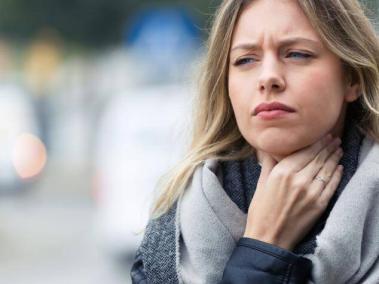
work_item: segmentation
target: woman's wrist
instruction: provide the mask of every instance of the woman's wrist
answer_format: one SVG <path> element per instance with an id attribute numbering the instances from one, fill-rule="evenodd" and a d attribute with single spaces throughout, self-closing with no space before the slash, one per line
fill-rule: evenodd
<path id="1" fill-rule="evenodd" d="M 245 238 L 249 238 L 261 241 L 262 242 L 264 242 L 287 250 L 291 250 L 293 249 L 293 245 L 290 242 L 286 241 L 274 236 L 274 235 L 263 234 L 259 234 L 252 232 L 245 231 L 244 235 L 242 236 Z"/>

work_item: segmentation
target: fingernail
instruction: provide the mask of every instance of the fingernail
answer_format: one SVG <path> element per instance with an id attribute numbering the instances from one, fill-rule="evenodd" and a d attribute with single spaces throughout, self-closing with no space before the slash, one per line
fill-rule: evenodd
<path id="1" fill-rule="evenodd" d="M 330 142 L 332 140 L 332 136 L 333 135 L 330 134 L 326 135 L 325 140 L 325 142 Z"/>
<path id="2" fill-rule="evenodd" d="M 338 137 L 334 139 L 333 142 L 336 146 L 337 145 L 341 144 L 341 139 Z"/>

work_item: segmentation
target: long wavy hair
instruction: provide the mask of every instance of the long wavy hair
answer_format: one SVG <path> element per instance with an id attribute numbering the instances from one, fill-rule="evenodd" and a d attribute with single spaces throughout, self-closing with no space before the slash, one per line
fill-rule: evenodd
<path id="1" fill-rule="evenodd" d="M 198 95 L 194 106 L 192 137 L 188 151 L 182 161 L 162 178 L 158 184 L 159 193 L 152 208 L 152 217 L 158 217 L 170 209 L 184 191 L 194 173 L 195 169 L 207 159 L 231 160 L 245 158 L 254 153 L 254 149 L 248 144 L 239 131 L 228 94 L 228 75 L 229 55 L 233 33 L 240 14 L 244 7 L 255 0 L 224 0 L 215 14 L 212 27 L 207 44 L 207 52 L 202 69 Z M 374 28 L 357 0 L 299 0 L 297 1 L 326 46 L 339 57 L 346 68 L 346 76 L 360 84 L 362 94 L 356 103 L 360 116 L 358 122 L 362 132 L 379 142 L 379 44 Z"/>

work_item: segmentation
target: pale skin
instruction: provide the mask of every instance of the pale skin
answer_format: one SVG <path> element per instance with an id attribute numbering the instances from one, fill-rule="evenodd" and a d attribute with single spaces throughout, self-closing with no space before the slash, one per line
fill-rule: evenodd
<path id="1" fill-rule="evenodd" d="M 359 96 L 360 85 L 347 81 L 341 60 L 326 47 L 295 0 L 255 0 L 245 8 L 241 14 L 234 31 L 230 53 L 229 82 L 228 91 L 239 129 L 244 137 L 257 152 L 257 157 L 263 167 L 255 194 L 249 208 L 247 223 L 244 236 L 273 244 L 291 250 L 306 234 L 325 210 L 342 177 L 342 167 L 337 165 L 343 153 L 340 145 L 347 104 L 356 100 Z M 275 101 L 291 106 L 296 112 L 278 119 L 264 120 L 257 116 L 252 115 L 252 110 L 261 103 Z M 325 178 L 326 182 L 315 179 L 316 175 Z"/>

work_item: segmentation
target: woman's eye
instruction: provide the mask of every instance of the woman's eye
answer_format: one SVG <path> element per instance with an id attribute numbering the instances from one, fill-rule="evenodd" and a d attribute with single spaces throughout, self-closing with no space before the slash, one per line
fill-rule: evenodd
<path id="1" fill-rule="evenodd" d="M 234 64 L 232 65 L 236 66 L 245 65 L 250 63 L 254 63 L 256 60 L 252 58 L 243 58 L 236 60 Z"/>
<path id="2" fill-rule="evenodd" d="M 288 58 L 303 59 L 307 59 L 312 57 L 312 55 L 307 53 L 299 52 L 292 52 L 288 53 L 286 57 Z"/>

